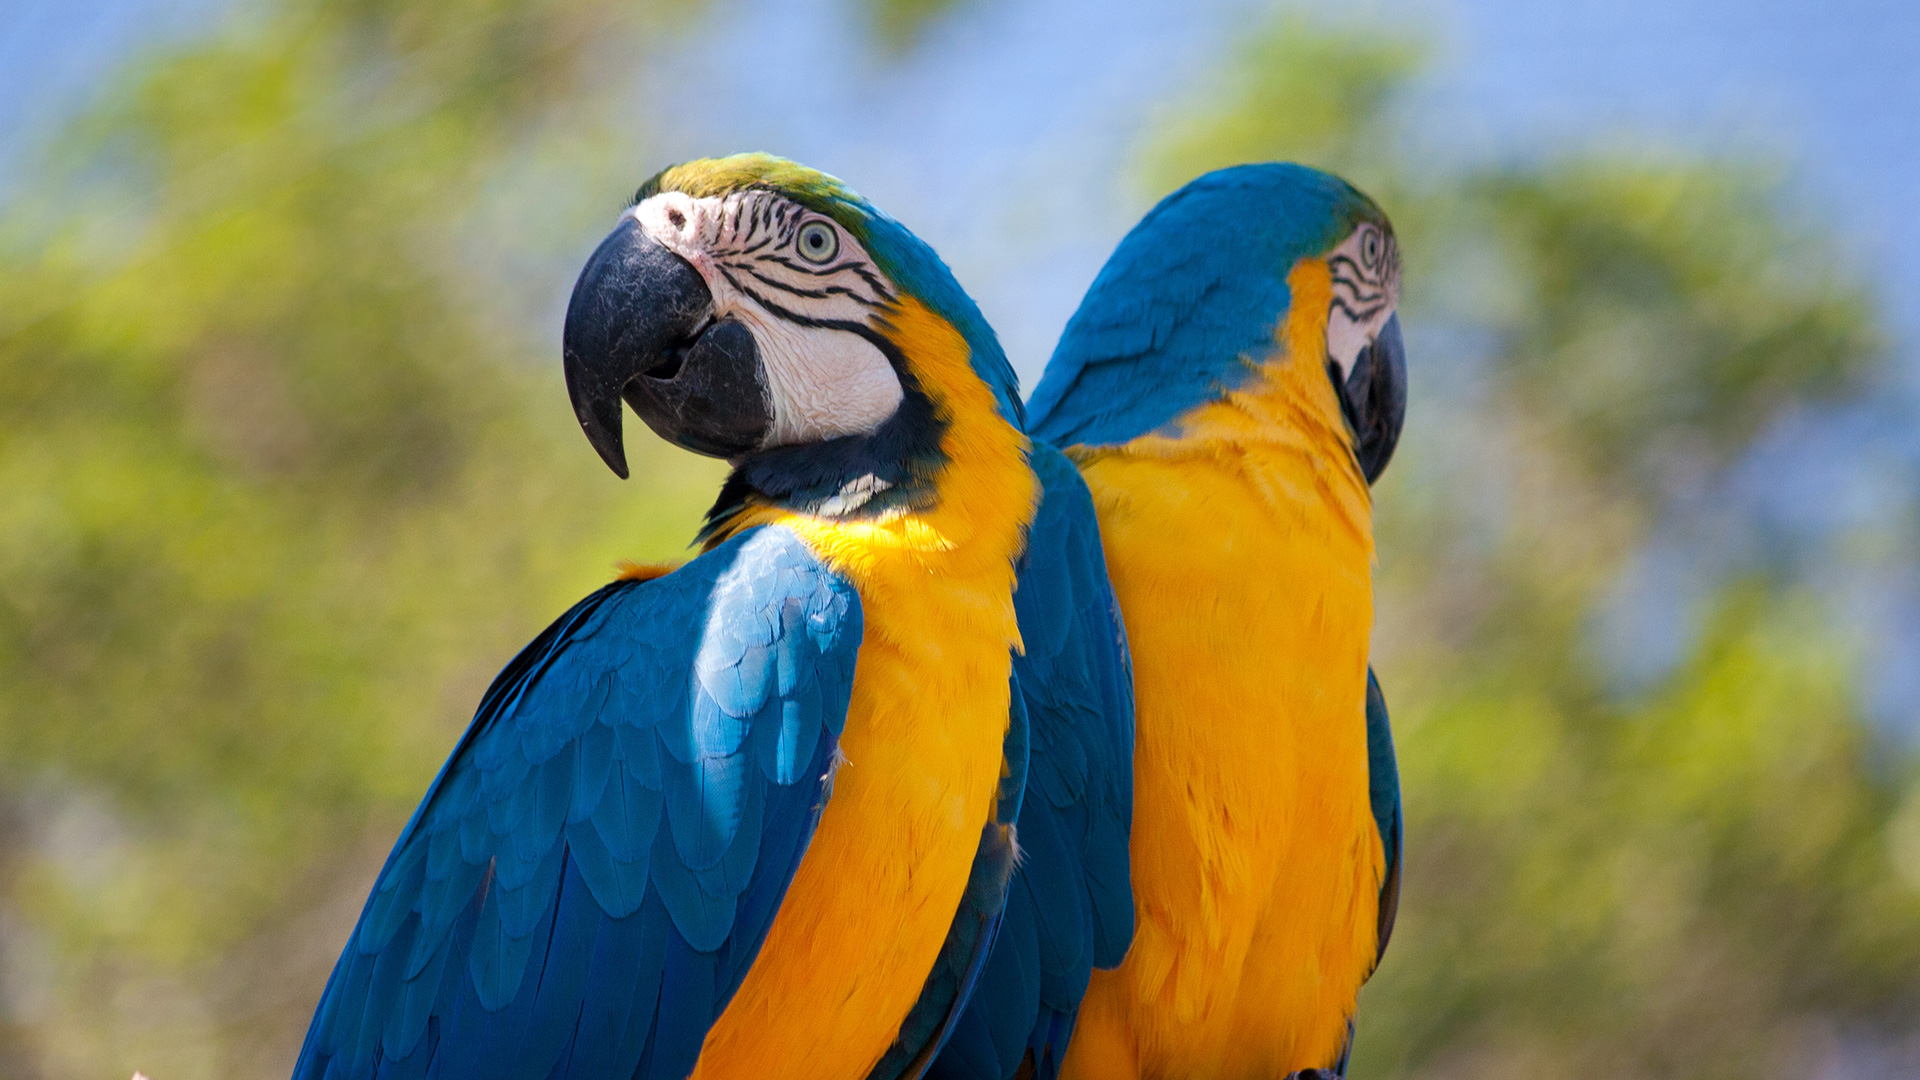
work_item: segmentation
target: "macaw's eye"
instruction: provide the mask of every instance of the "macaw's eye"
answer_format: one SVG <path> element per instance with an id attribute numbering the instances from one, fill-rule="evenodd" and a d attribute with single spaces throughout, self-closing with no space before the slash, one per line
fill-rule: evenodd
<path id="1" fill-rule="evenodd" d="M 824 263 L 831 261 L 838 253 L 838 236 L 832 226 L 820 221 L 806 223 L 799 231 L 797 241 L 798 250 L 801 256 L 811 262 Z"/>
<path id="2" fill-rule="evenodd" d="M 1382 242 L 1380 233 L 1376 230 L 1370 228 L 1365 231 L 1362 241 L 1362 264 L 1369 269 L 1379 268 L 1382 258 Z"/>

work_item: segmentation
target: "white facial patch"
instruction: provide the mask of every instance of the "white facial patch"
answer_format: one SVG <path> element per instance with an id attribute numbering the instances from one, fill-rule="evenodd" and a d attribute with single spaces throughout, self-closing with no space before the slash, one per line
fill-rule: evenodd
<path id="1" fill-rule="evenodd" d="M 696 267 L 713 296 L 716 318 L 737 320 L 751 331 L 769 384 L 773 425 L 762 448 L 813 442 L 839 436 L 870 433 L 894 414 L 903 398 L 902 386 L 887 357 L 861 331 L 871 326 L 874 314 L 894 301 L 894 289 L 856 240 L 835 222 L 770 191 L 752 190 L 715 198 L 695 198 L 675 191 L 653 195 L 629 211 L 648 235 Z"/>
<path id="2" fill-rule="evenodd" d="M 1363 223 L 1326 258 L 1332 277 L 1332 295 L 1326 328 L 1328 358 L 1338 366 L 1342 380 L 1349 376 L 1361 351 L 1371 344 L 1397 306 L 1400 283 L 1399 258 L 1395 241 L 1374 223 Z"/>
<path id="3" fill-rule="evenodd" d="M 735 315 L 753 331 L 771 389 L 774 421 L 765 446 L 801 444 L 838 436 L 870 433 L 893 415 L 903 398 L 903 390 L 890 362 L 871 341 L 855 333 L 839 329 L 801 326 L 765 312 L 748 300 Z"/>

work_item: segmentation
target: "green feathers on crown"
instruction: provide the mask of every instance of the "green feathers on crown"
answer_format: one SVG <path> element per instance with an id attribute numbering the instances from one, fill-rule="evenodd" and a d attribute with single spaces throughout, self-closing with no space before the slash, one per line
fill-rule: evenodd
<path id="1" fill-rule="evenodd" d="M 666 168 L 643 184 L 633 199 L 636 203 L 662 191 L 678 192 L 696 198 L 718 198 L 745 190 L 766 190 L 776 192 L 800 204 L 831 217 L 866 242 L 866 226 L 875 212 L 865 199 L 838 178 L 784 158 L 761 152 L 753 152 L 687 162 Z"/>

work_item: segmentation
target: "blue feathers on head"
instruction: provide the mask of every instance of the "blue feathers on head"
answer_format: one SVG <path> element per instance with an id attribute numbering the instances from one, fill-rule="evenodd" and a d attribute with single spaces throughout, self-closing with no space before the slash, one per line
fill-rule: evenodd
<path id="1" fill-rule="evenodd" d="M 1060 445 L 1122 443 L 1161 428 L 1181 415 L 1238 387 L 1274 349 L 1276 329 L 1287 317 L 1291 297 L 1286 278 L 1300 259 L 1325 255 L 1363 221 L 1387 222 L 1378 207 L 1343 179 L 1294 163 L 1240 165 L 1209 173 L 1165 198 L 1121 241 L 1069 323 L 1029 404 L 1033 432 Z"/>
<path id="2" fill-rule="evenodd" d="M 1025 411 L 1019 394 L 1018 379 L 995 334 L 972 298 L 968 295 L 933 249 L 889 216 L 861 200 L 857 204 L 868 215 L 863 243 L 900 290 L 917 298 L 952 325 L 970 346 L 972 370 L 992 389 L 1002 416 L 1017 428 L 1025 428 Z"/>

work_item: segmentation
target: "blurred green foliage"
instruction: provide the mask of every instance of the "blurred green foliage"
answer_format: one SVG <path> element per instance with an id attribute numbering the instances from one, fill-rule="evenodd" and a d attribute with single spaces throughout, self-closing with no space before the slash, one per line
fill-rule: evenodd
<path id="1" fill-rule="evenodd" d="M 0 233 L 0 581 L 0 949 L 0 1076 L 282 1076 L 371 873 L 498 665 L 570 601 L 610 577 L 617 558 L 674 556 L 690 536 L 714 472 L 636 439 L 638 485 L 619 486 L 575 433 L 551 340 L 530 341 L 500 310 L 540 306 L 506 294 L 488 266 L 550 253 L 575 266 L 640 175 L 636 151 L 601 87 L 624 88 L 632 48 L 674 11 L 665 3 L 448 0 L 402 5 L 314 0 L 134 67 L 57 150 L 52 171 L 13 202 Z M 525 250 L 502 251 L 487 215 L 518 199 L 540 213 L 516 213 Z M 525 237 L 527 219 L 552 224 L 551 235 Z"/>
<path id="2" fill-rule="evenodd" d="M 930 23 L 958 6 L 961 0 L 863 0 L 872 31 L 880 44 L 895 52 L 903 51 L 917 43 Z"/>
<path id="3" fill-rule="evenodd" d="M 1393 145 L 1374 142 L 1362 128 L 1378 117 L 1426 52 L 1420 41 L 1367 28 L 1332 26 L 1289 11 L 1241 45 L 1241 56 L 1226 58 L 1220 85 L 1211 87 L 1205 97 L 1163 120 L 1159 136 L 1146 148 L 1146 174 L 1156 191 L 1168 190 L 1201 173 L 1277 154 L 1351 177 L 1389 171 Z"/>
<path id="4" fill-rule="evenodd" d="M 1795 219 L 1764 167 L 1626 152 L 1493 165 L 1435 160 L 1418 150 L 1401 107 L 1422 50 L 1389 35 L 1288 18 L 1257 39 L 1212 94 L 1179 116 L 1145 153 L 1145 173 L 1156 193 L 1224 163 L 1281 158 L 1332 166 L 1376 196 L 1395 218 L 1405 258 L 1413 392 L 1406 438 L 1376 493 L 1381 566 L 1376 661 L 1394 712 L 1408 815 L 1406 883 L 1396 937 L 1362 1004 L 1355 1076 L 1441 1078 L 1750 1078 L 1835 1074 L 1850 1049 L 1910 1036 L 1920 985 L 1920 877 L 1900 870 L 1916 811 L 1898 811 L 1910 769 L 1873 734 L 1860 712 L 1865 683 L 1854 641 L 1791 565 L 1762 561 L 1713 584 L 1711 559 L 1696 551 L 1690 571 L 1714 590 L 1682 656 L 1649 685 L 1622 687 L 1593 631 L 1623 572 L 1655 536 L 1686 535 L 1741 458 L 1785 419 L 1872 395 L 1887 357 L 1869 295 L 1812 225 Z M 1881 538 L 1911 560 L 1912 537 Z"/>

